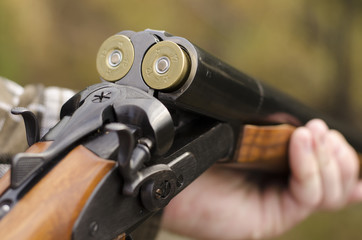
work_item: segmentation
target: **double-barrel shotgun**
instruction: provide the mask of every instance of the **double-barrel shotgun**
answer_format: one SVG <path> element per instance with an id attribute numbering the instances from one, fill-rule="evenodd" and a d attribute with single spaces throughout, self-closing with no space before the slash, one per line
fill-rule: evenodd
<path id="1" fill-rule="evenodd" d="M 207 169 L 217 162 L 237 165 L 242 168 L 263 171 L 288 172 L 288 144 L 290 136 L 295 128 L 314 118 L 323 118 L 330 127 L 340 131 L 358 152 L 362 152 L 361 134 L 353 128 L 334 121 L 316 112 L 261 82 L 244 74 L 207 53 L 184 38 L 173 36 L 163 31 L 147 30 L 141 32 L 123 31 L 107 39 L 101 46 L 97 56 L 97 69 L 102 79 L 101 83 L 90 86 L 75 95 L 62 106 L 59 122 L 40 140 L 38 123 L 34 114 L 25 108 L 13 108 L 12 113 L 21 115 L 24 119 L 29 147 L 26 152 L 17 154 L 12 160 L 11 169 L 0 181 L 0 239 L 124 239 L 145 220 L 166 206 L 172 198 L 185 188 Z"/>

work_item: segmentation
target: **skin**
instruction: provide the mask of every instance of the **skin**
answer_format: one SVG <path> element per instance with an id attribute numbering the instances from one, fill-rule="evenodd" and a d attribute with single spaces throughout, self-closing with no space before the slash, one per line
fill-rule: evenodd
<path id="1" fill-rule="evenodd" d="M 340 133 L 334 130 L 330 130 L 322 120 L 312 120 L 303 127 L 299 128 L 292 134 L 289 149 L 289 161 L 291 172 L 288 182 L 284 185 L 271 184 L 263 188 L 247 179 L 239 170 L 223 167 L 219 165 L 211 168 L 175 198 L 170 203 L 165 209 L 162 222 L 165 228 L 179 234 L 198 239 L 222 239 L 227 240 L 268 238 L 280 235 L 318 210 L 336 210 L 354 202 L 362 201 L 362 182 L 358 180 L 359 166 L 357 154 Z"/>

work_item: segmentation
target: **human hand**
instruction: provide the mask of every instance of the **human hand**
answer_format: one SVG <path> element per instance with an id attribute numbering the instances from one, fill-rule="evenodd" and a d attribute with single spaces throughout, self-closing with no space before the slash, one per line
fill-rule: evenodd
<path id="1" fill-rule="evenodd" d="M 291 137 L 289 152 L 291 174 L 286 187 L 273 185 L 261 189 L 250 183 L 240 171 L 218 165 L 211 168 L 175 198 L 170 203 L 165 209 L 163 219 L 163 226 L 171 231 L 194 238 L 205 239 L 257 239 L 276 236 L 284 232 L 304 219 L 312 213 L 321 209 L 335 210 L 343 207 L 350 203 L 362 200 L 362 181 L 358 181 L 359 165 L 357 155 L 341 134 L 333 130 L 329 130 L 325 123 L 320 120 L 312 120 L 304 127 L 298 128 Z"/>

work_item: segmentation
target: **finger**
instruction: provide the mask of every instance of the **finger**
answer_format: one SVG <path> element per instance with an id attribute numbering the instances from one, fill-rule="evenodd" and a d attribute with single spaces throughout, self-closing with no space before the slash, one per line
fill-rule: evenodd
<path id="1" fill-rule="evenodd" d="M 325 141 L 325 137 L 329 129 L 325 122 L 323 120 L 317 119 L 313 119 L 306 124 L 306 128 L 311 131 L 313 138 L 313 147 L 315 147 L 316 140 L 318 142 L 316 143 L 321 143 Z"/>
<path id="2" fill-rule="evenodd" d="M 290 144 L 290 166 L 291 170 L 290 187 L 290 193 L 294 196 L 295 200 L 305 207 L 313 208 L 318 205 L 321 199 L 322 195 L 322 189 L 321 182 L 319 174 L 319 168 L 317 163 L 316 156 L 313 150 L 312 141 L 312 136 L 310 131 L 304 127 L 299 128 L 292 134 Z"/>
<path id="3" fill-rule="evenodd" d="M 335 156 L 340 172 L 342 188 L 342 192 L 345 202 L 347 201 L 350 195 L 352 190 L 356 184 L 358 180 L 359 166 L 359 161 L 357 155 L 355 151 L 347 142 L 343 136 L 339 132 L 332 130 L 330 133 L 330 137 L 333 142 L 334 148 L 332 154 Z"/>
<path id="4" fill-rule="evenodd" d="M 337 149 L 341 148 L 342 149 L 348 146 L 340 146 L 341 142 L 336 137 L 333 131 L 329 131 L 320 139 L 316 138 L 314 139 L 315 143 L 315 149 L 317 156 L 322 185 L 323 196 L 321 203 L 321 208 L 334 209 L 338 208 L 344 204 L 346 198 L 342 189 L 343 189 L 346 184 L 347 180 L 343 181 L 341 174 L 340 164 L 335 153 Z"/>
<path id="5" fill-rule="evenodd" d="M 343 195 L 341 179 L 341 175 L 338 163 L 334 151 L 338 147 L 338 143 L 334 137 L 334 133 L 331 134 L 331 132 L 325 122 L 319 119 L 314 119 L 307 123 L 306 127 L 311 131 L 314 150 L 316 154 L 320 175 L 322 186 L 322 199 L 320 204 L 320 208 L 333 209 L 339 208 L 343 203 Z"/>

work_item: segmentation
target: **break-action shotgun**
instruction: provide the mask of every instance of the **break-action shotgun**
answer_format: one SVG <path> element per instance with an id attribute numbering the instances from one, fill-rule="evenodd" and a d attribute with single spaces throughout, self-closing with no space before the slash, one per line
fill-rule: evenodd
<path id="1" fill-rule="evenodd" d="M 241 167 L 257 169 L 263 171 L 288 171 L 287 157 L 289 138 L 294 129 L 313 118 L 323 118 L 331 128 L 341 131 L 356 151 L 362 152 L 362 146 L 359 140 L 361 134 L 353 128 L 317 113 L 265 84 L 244 74 L 207 53 L 184 38 L 174 36 L 162 31 L 146 30 L 141 32 L 123 31 L 109 38 L 101 45 L 97 58 L 97 68 L 103 82 L 88 87 L 75 95 L 64 104 L 60 113 L 60 121 L 46 135 L 39 139 L 39 127 L 34 114 L 24 108 L 14 108 L 12 113 L 22 115 L 26 126 L 27 138 L 30 148 L 24 153 L 17 154 L 13 159 L 11 169 L 0 181 L 0 239 L 125 239 L 139 224 L 167 205 L 170 200 L 216 162 L 234 163 Z"/>

